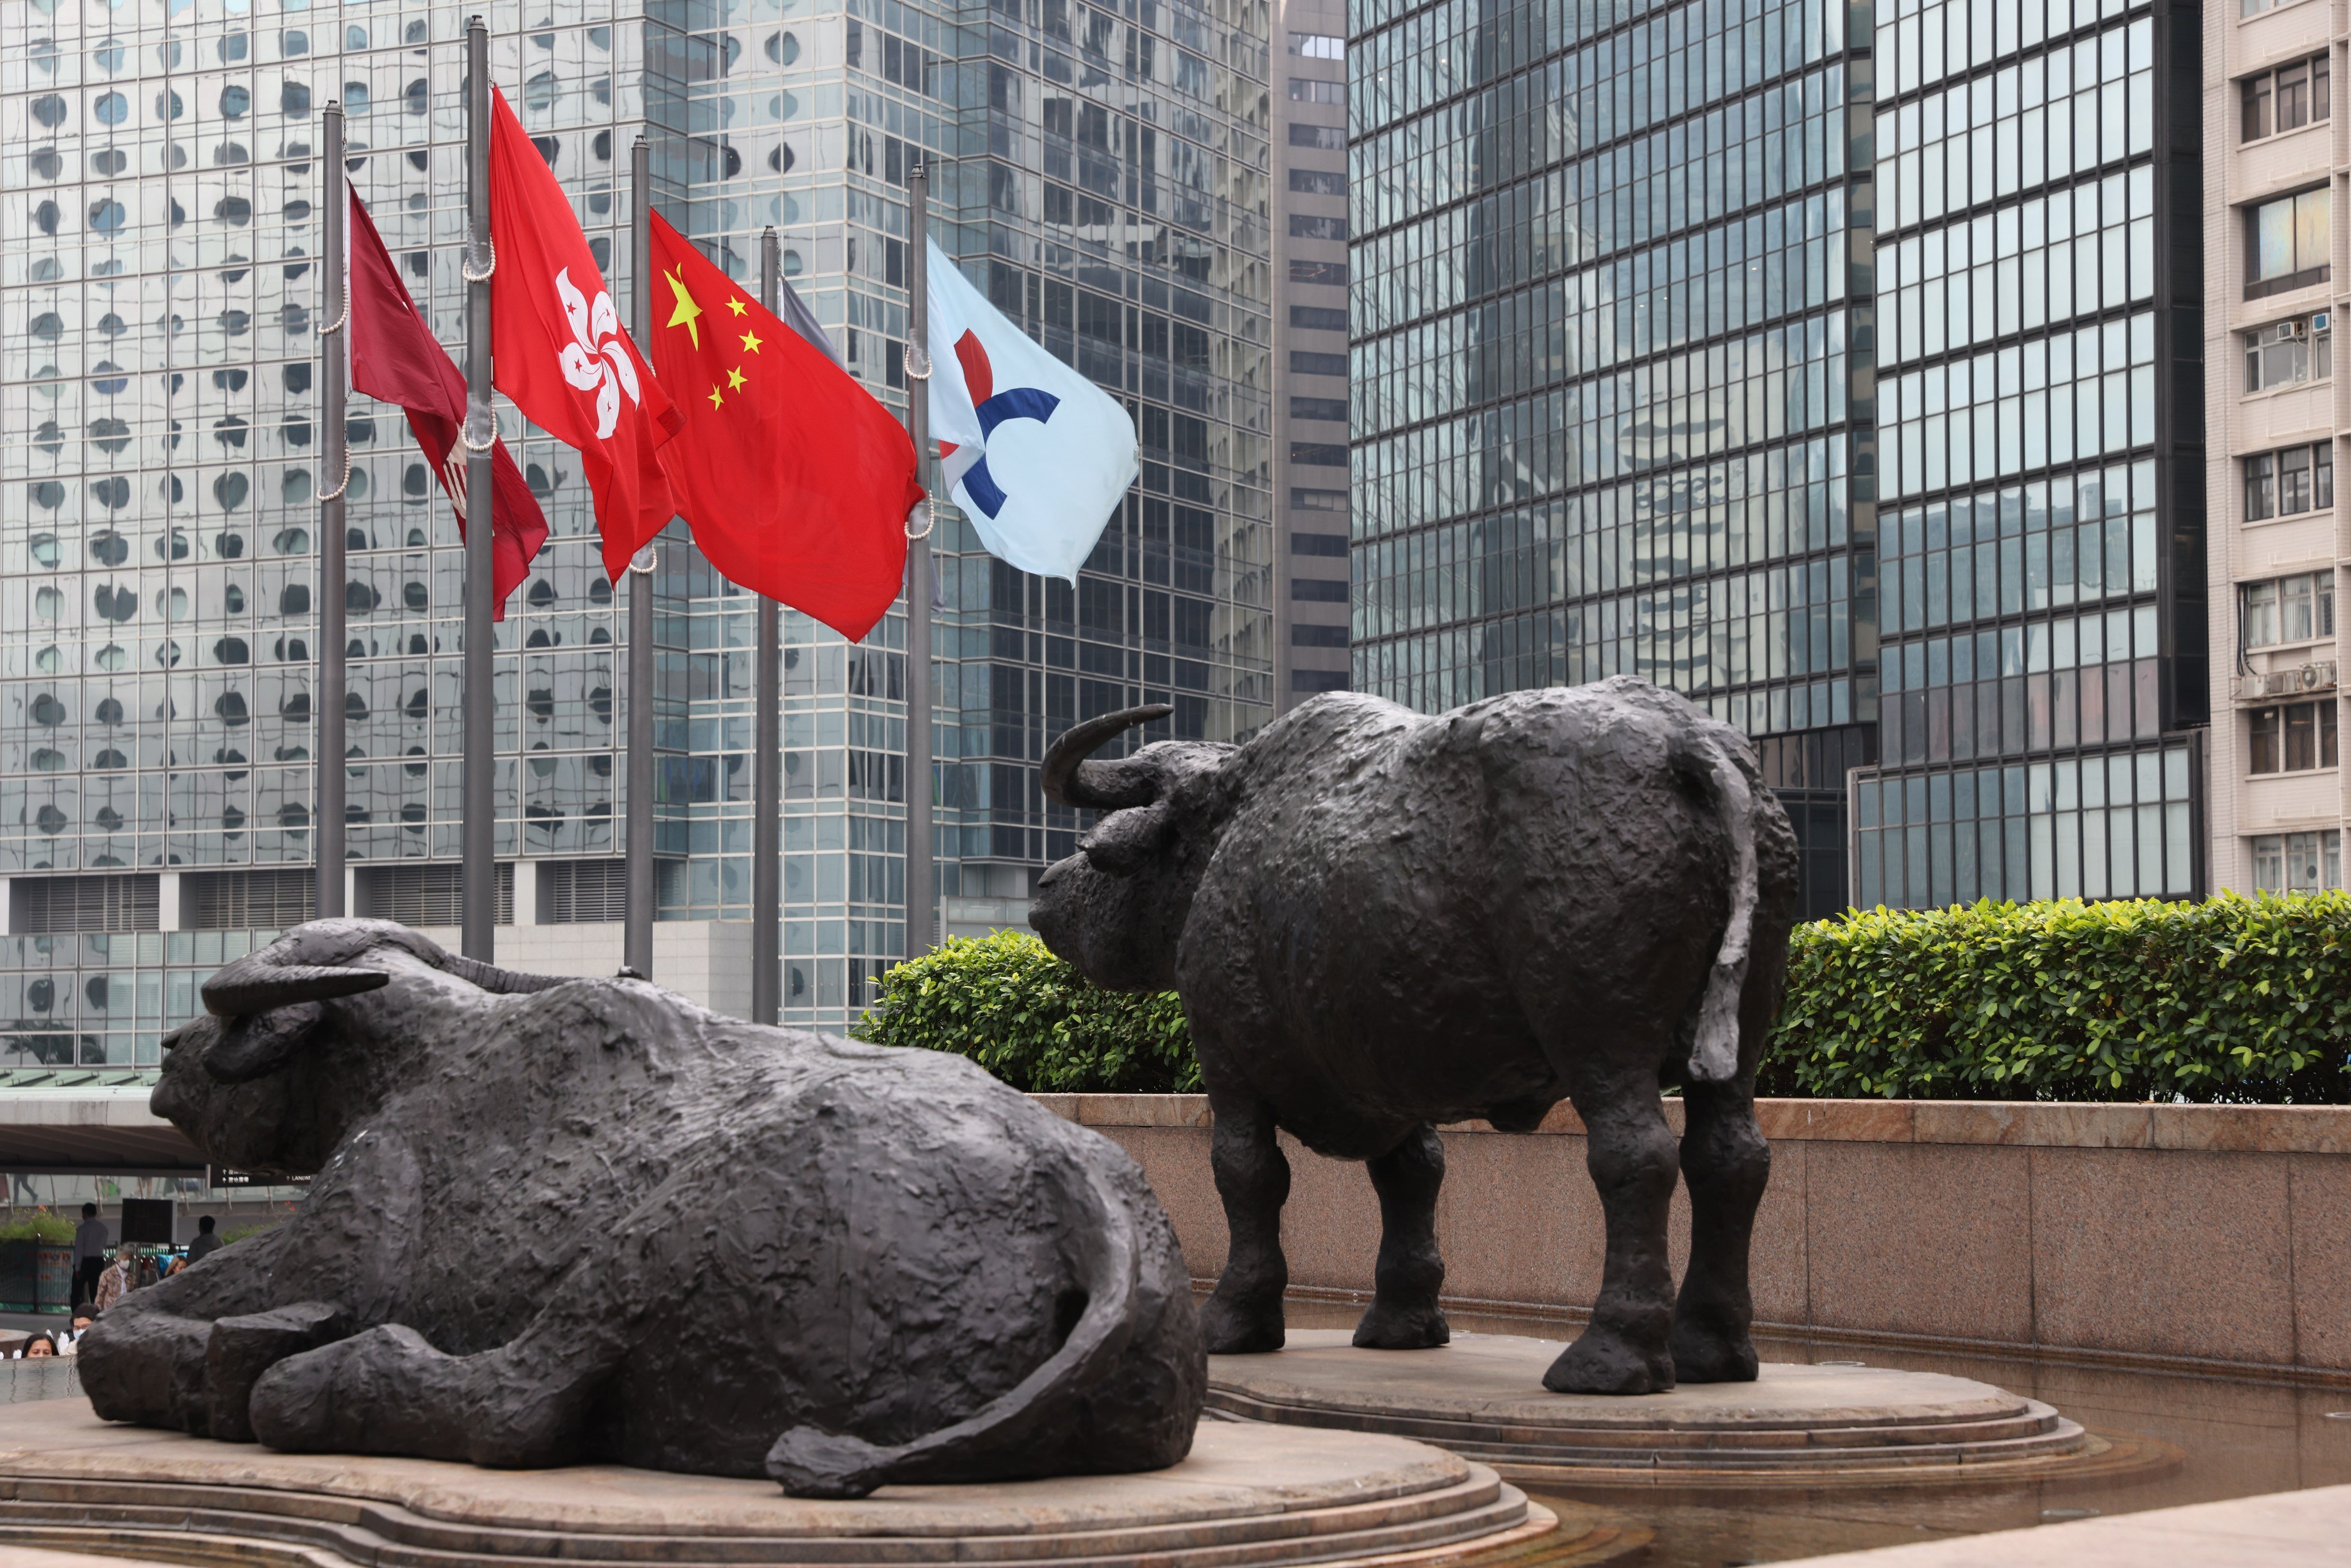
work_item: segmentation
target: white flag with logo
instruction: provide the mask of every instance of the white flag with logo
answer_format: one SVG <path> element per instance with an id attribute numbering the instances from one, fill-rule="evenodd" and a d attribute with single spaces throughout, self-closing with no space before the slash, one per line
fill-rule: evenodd
<path id="1" fill-rule="evenodd" d="M 928 249 L 929 416 L 951 493 L 991 553 L 1023 570 L 1073 581 L 1139 471 L 1134 424 L 1123 407 L 1075 370 L 1061 362 L 995 309 L 932 242 Z"/>

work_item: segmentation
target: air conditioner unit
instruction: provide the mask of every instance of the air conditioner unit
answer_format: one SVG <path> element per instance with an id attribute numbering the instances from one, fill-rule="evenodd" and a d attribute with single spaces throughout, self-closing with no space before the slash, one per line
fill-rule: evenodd
<path id="1" fill-rule="evenodd" d="M 2331 690 L 2338 685 L 2337 663 L 2332 659 L 2307 663 L 2262 673 L 2247 674 L 2239 678 L 2239 697 L 2252 700 L 2293 695 Z"/>

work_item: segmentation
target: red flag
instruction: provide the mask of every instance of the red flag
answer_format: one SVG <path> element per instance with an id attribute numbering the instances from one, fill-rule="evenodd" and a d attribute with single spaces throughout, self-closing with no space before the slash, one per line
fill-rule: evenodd
<path id="1" fill-rule="evenodd" d="M 356 191 L 350 193 L 347 255 L 350 371 L 353 389 L 403 407 L 413 434 L 452 501 L 462 534 L 466 523 L 465 454 L 456 446 L 465 414 L 466 385 L 459 369 L 423 319 Z M 493 451 L 494 617 L 503 621 L 507 599 L 523 579 L 549 530 L 542 511 L 501 438 Z"/>
<path id="2" fill-rule="evenodd" d="M 900 593 L 907 546 L 904 520 L 925 495 L 916 479 L 914 449 L 904 427 L 847 372 L 742 289 L 656 213 L 652 220 L 652 347 L 661 375 L 685 410 L 684 428 L 660 454 L 679 507 L 704 554 L 722 575 L 743 587 L 800 610 L 854 641 L 862 639 Z"/>
<path id="3" fill-rule="evenodd" d="M 664 528 L 675 511 L 655 453 L 678 423 L 678 413 L 625 331 L 567 196 L 499 91 L 493 89 L 490 159 L 492 235 L 496 253 L 492 285 L 495 384 L 538 427 L 580 451 L 591 490 L 608 577 L 616 583 L 633 552 Z"/>

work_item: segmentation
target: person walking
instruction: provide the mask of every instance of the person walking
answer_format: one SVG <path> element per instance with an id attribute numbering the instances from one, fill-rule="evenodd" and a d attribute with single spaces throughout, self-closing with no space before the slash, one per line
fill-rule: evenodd
<path id="1" fill-rule="evenodd" d="M 216 1233 L 214 1217 L 204 1216 L 198 1219 L 198 1234 L 188 1245 L 185 1261 L 190 1265 L 200 1261 L 224 1244 Z"/>
<path id="2" fill-rule="evenodd" d="M 92 1202 L 82 1205 L 82 1219 L 76 1230 L 74 1240 L 75 1271 L 70 1305 L 77 1307 L 94 1300 L 100 1277 L 106 1267 L 105 1254 L 109 1244 L 109 1228 L 99 1217 L 98 1206 Z"/>
<path id="3" fill-rule="evenodd" d="M 119 1249 L 115 1262 L 101 1272 L 96 1290 L 96 1310 L 101 1315 L 131 1289 L 134 1250 L 127 1244 Z"/>

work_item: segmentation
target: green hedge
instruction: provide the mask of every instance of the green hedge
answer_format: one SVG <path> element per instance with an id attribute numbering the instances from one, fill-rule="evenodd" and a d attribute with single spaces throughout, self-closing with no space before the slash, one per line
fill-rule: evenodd
<path id="1" fill-rule="evenodd" d="M 2247 898 L 2226 894 L 2203 904 L 2154 902 L 1987 904 L 1923 911 L 1863 911 L 1799 927 L 1792 939 L 1789 984 L 1761 1087 L 1763 1093 L 1808 1097 L 2339 1103 L 2351 1099 L 2345 1056 L 2351 1044 L 2351 894 Z"/>
<path id="2" fill-rule="evenodd" d="M 852 1031 L 861 1039 L 883 1045 L 921 1047 L 963 1054 L 1013 1087 L 1034 1092 L 1171 1092 L 1197 1091 L 1201 1083 L 1180 1004 L 1174 994 L 1117 994 L 1095 988 L 1030 935 L 1004 930 L 984 939 L 951 938 L 932 953 L 890 968 L 878 982 L 880 993 Z"/>
<path id="3" fill-rule="evenodd" d="M 33 1240 L 54 1245 L 71 1243 L 75 1231 L 75 1224 L 70 1220 L 43 1209 L 0 1224 L 0 1241 Z"/>
<path id="4" fill-rule="evenodd" d="M 1787 993 L 1758 1089 L 1774 1097 L 2351 1103 L 2351 894 L 2177 902 L 1988 904 L 1925 911 L 1860 911 L 1796 928 Z M 1199 1080 L 1180 1007 L 1173 993 L 1142 996 L 1097 991 L 1028 935 L 1005 931 L 984 940 L 951 940 L 933 954 L 889 970 L 857 1033 L 874 1041 L 964 1053 L 1013 1086 L 1030 1091 L 1162 1092 L 1196 1090 Z"/>

